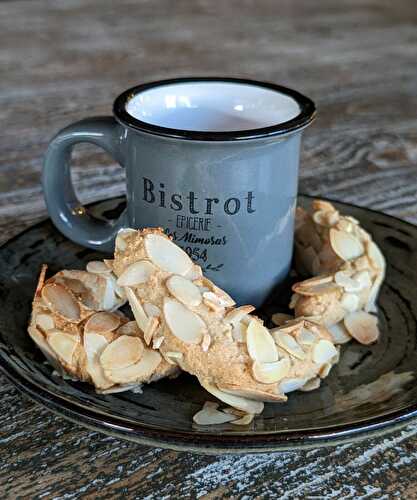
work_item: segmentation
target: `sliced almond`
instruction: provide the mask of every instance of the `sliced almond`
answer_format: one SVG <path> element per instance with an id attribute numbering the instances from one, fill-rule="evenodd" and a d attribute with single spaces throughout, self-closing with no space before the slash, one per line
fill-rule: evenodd
<path id="1" fill-rule="evenodd" d="M 305 318 L 303 317 L 298 317 L 293 319 L 286 322 L 285 325 L 269 330 L 272 332 L 280 331 L 284 331 L 287 333 L 297 330 L 303 327 L 305 322 Z"/>
<path id="2" fill-rule="evenodd" d="M 166 285 L 170 293 L 179 301 L 187 306 L 196 307 L 200 305 L 202 301 L 202 296 L 198 287 L 191 282 L 187 279 L 181 276 L 177 275 L 173 275 L 167 280 Z"/>
<path id="3" fill-rule="evenodd" d="M 243 324 L 247 327 L 248 327 L 253 318 L 253 316 L 249 315 L 244 315 L 241 320 L 242 324 Z M 259 320 L 259 318 L 256 319 L 259 321 L 262 325 L 263 323 L 263 321 Z"/>
<path id="4" fill-rule="evenodd" d="M 362 270 L 357 272 L 352 276 L 352 280 L 353 279 L 359 283 L 360 283 L 361 287 L 362 290 L 368 288 L 372 287 L 372 282 L 369 271 L 365 270 Z"/>
<path id="5" fill-rule="evenodd" d="M 333 226 L 337 224 L 340 219 L 340 216 L 338 212 L 336 211 L 332 211 L 334 212 L 327 212 L 327 222 L 329 226 Z"/>
<path id="6" fill-rule="evenodd" d="M 80 318 L 80 306 L 72 294 L 63 286 L 56 283 L 44 285 L 41 294 L 43 299 L 50 309 L 71 321 L 78 321 Z"/>
<path id="7" fill-rule="evenodd" d="M 46 274 L 48 267 L 45 263 L 41 267 L 41 269 L 39 275 L 35 292 L 35 297 L 38 297 L 43 287 L 45 282 Z"/>
<path id="8" fill-rule="evenodd" d="M 126 250 L 127 246 L 127 244 L 125 240 L 126 237 L 132 234 L 136 234 L 138 232 L 133 229 L 129 228 L 124 228 L 120 229 L 117 235 L 115 242 L 115 246 L 117 250 L 122 251 L 122 252 Z"/>
<path id="9" fill-rule="evenodd" d="M 345 219 L 350 221 L 351 222 L 355 225 L 360 225 L 359 220 L 354 217 L 349 215 L 345 215 L 344 217 Z"/>
<path id="10" fill-rule="evenodd" d="M 86 323 L 84 329 L 84 333 L 101 333 L 110 332 L 115 330 L 119 327 L 121 320 L 118 315 L 107 312 L 98 312 L 91 316 Z"/>
<path id="11" fill-rule="evenodd" d="M 383 280 L 383 275 L 381 275 L 376 278 L 375 279 L 370 289 L 365 309 L 368 312 L 374 312 L 376 313 L 378 309 L 377 306 L 377 300 L 381 284 L 382 284 Z"/>
<path id="12" fill-rule="evenodd" d="M 210 346 L 211 342 L 211 338 L 210 334 L 206 333 L 203 335 L 203 339 L 201 343 L 201 347 L 203 351 L 203 352 L 207 352 Z"/>
<path id="13" fill-rule="evenodd" d="M 217 425 L 226 423 L 231 422 L 237 420 L 237 417 L 234 415 L 225 413 L 214 408 L 205 406 L 198 412 L 193 416 L 193 421 L 198 425 Z"/>
<path id="14" fill-rule="evenodd" d="M 384 270 L 386 266 L 384 257 L 378 246 L 372 241 L 369 241 L 366 248 L 368 257 L 371 261 L 372 264 L 375 268 L 380 270 Z"/>
<path id="15" fill-rule="evenodd" d="M 302 318 L 304 321 L 305 322 L 309 323 L 304 325 L 308 328 L 310 323 L 314 324 L 315 325 L 320 324 L 321 319 L 321 315 L 311 315 L 309 316 L 303 316 L 299 318 Z"/>
<path id="16" fill-rule="evenodd" d="M 218 302 L 214 302 L 208 299 L 204 298 L 203 299 L 203 303 L 212 311 L 219 314 L 223 315 L 225 310 L 224 306 L 219 305 L 219 303 Z"/>
<path id="17" fill-rule="evenodd" d="M 114 291 L 115 295 L 119 298 L 125 302 L 127 299 L 125 291 L 123 288 L 123 287 L 118 286 L 116 282 L 116 285 Z"/>
<path id="18" fill-rule="evenodd" d="M 103 263 L 105 264 L 107 268 L 113 272 L 113 266 L 114 260 L 112 259 L 103 259 Z"/>
<path id="19" fill-rule="evenodd" d="M 203 408 L 210 408 L 217 409 L 219 408 L 219 404 L 218 402 L 210 401 L 205 401 Z M 233 412 L 239 411 L 231 408 L 227 408 L 223 410 L 223 411 L 227 413 L 231 413 L 227 410 L 232 410 L 232 414 L 236 414 L 235 415 L 237 414 Z"/>
<path id="20" fill-rule="evenodd" d="M 166 357 L 172 360 L 179 360 L 183 359 L 183 353 L 179 352 L 169 351 L 165 353 L 165 355 Z"/>
<path id="21" fill-rule="evenodd" d="M 367 242 L 371 241 L 371 237 L 370 234 L 361 227 L 358 225 L 354 225 L 354 232 L 357 237 L 364 243 L 366 244 Z"/>
<path id="22" fill-rule="evenodd" d="M 107 339 L 102 335 L 94 333 L 86 333 L 84 336 L 84 347 L 87 359 L 86 371 L 90 376 L 94 385 L 98 389 L 106 389 L 112 386 L 114 384 L 105 377 L 103 368 L 100 364 L 99 359 L 101 354 L 108 345 Z"/>
<path id="23" fill-rule="evenodd" d="M 283 332 L 278 329 L 274 331 L 273 336 L 276 342 L 280 347 L 293 356 L 298 359 L 305 360 L 306 354 L 302 348 L 297 342 L 290 334 Z"/>
<path id="24" fill-rule="evenodd" d="M 36 328 L 32 326 L 28 326 L 28 332 L 30 336 L 40 349 L 47 359 L 50 364 L 56 369 L 60 369 L 61 368 L 57 360 L 57 356 L 56 355 L 47 342 L 45 338 L 40 331 Z"/>
<path id="25" fill-rule="evenodd" d="M 52 279 L 54 283 L 62 285 L 68 289 L 72 292 L 77 296 L 80 296 L 80 298 L 84 303 L 84 295 L 88 295 L 90 293 L 88 289 L 84 285 L 81 280 L 73 278 L 67 276 L 61 277 L 55 277 L 55 275 Z M 88 308 L 91 304 L 85 303 Z M 67 271 L 67 273 L 71 273 L 71 271 Z"/>
<path id="26" fill-rule="evenodd" d="M 127 246 L 127 244 L 123 237 L 119 236 L 117 236 L 115 242 L 115 249 L 123 252 L 126 250 Z"/>
<path id="27" fill-rule="evenodd" d="M 299 302 L 300 296 L 298 294 L 294 293 L 293 293 L 290 300 L 289 307 L 290 309 L 294 309 L 296 307 L 298 300 Z"/>
<path id="28" fill-rule="evenodd" d="M 323 274 L 325 275 L 317 276 L 301 281 L 303 282 L 296 283 L 297 287 L 302 287 L 309 288 L 312 286 L 316 286 L 321 285 L 328 284 L 333 282 L 333 275 L 329 274 Z"/>
<path id="29" fill-rule="evenodd" d="M 326 378 L 329 374 L 333 365 L 332 363 L 324 363 L 320 368 L 318 373 L 319 373 L 320 378 Z"/>
<path id="30" fill-rule="evenodd" d="M 310 331 L 318 335 L 319 338 L 324 339 L 332 342 L 332 338 L 327 328 L 324 326 L 315 322 L 309 321 L 306 317 L 305 319 L 305 327 Z"/>
<path id="31" fill-rule="evenodd" d="M 250 424 L 253 420 L 254 419 L 254 415 L 252 414 L 245 414 L 245 415 L 238 419 L 231 422 L 233 426 L 234 425 L 245 426 Z"/>
<path id="32" fill-rule="evenodd" d="M 99 394 L 106 395 L 121 393 L 124 392 L 131 391 L 134 393 L 140 393 L 140 395 L 143 391 L 141 389 L 141 384 L 127 384 L 125 385 L 119 385 L 106 389 L 100 389 L 95 391 Z"/>
<path id="33" fill-rule="evenodd" d="M 293 285 L 293 291 L 300 295 L 307 296 L 313 296 L 331 294 L 338 293 L 341 289 L 337 284 L 333 283 L 326 283 L 315 285 L 309 286 L 305 286 L 301 283 Z"/>
<path id="34" fill-rule="evenodd" d="M 350 233 L 331 228 L 329 233 L 330 241 L 332 247 L 335 253 L 342 259 L 346 261 L 354 260 L 364 254 L 364 248 L 361 242 L 355 237 Z"/>
<path id="35" fill-rule="evenodd" d="M 338 221 L 337 226 L 336 226 L 338 230 L 350 233 L 353 231 L 353 226 L 352 222 L 349 221 L 344 218 Z"/>
<path id="36" fill-rule="evenodd" d="M 354 279 L 345 272 L 344 271 L 340 271 L 335 273 L 335 280 L 336 284 L 340 285 L 347 292 L 359 292 L 362 288 L 362 284 L 358 281 Z"/>
<path id="37" fill-rule="evenodd" d="M 143 304 L 143 308 L 147 316 L 150 317 L 154 316 L 155 317 L 159 317 L 161 316 L 161 312 L 160 308 L 155 305 L 151 303 L 146 302 L 144 303 Z"/>
<path id="38" fill-rule="evenodd" d="M 145 349 L 141 358 L 138 362 L 123 369 L 111 370 L 105 370 L 106 377 L 113 381 L 113 382 L 123 384 L 148 380 L 152 376 L 162 360 L 161 355 L 156 351 L 149 349 Z"/>
<path id="39" fill-rule="evenodd" d="M 178 274 L 183 276 L 188 274 L 192 269 L 194 265 L 192 261 L 187 254 L 181 248 L 176 245 L 167 237 L 157 234 L 147 234 L 144 241 L 146 251 L 151 261 L 164 271 L 171 273 Z"/>
<path id="40" fill-rule="evenodd" d="M 368 345 L 376 341 L 379 336 L 378 322 L 377 317 L 370 314 L 364 311 L 359 311 L 348 314 L 344 319 L 344 323 L 350 335 L 362 344 Z"/>
<path id="41" fill-rule="evenodd" d="M 243 397 L 232 394 L 227 393 L 219 389 L 215 386 L 204 381 L 200 380 L 200 384 L 201 384 L 203 388 L 223 402 L 233 407 L 243 411 L 247 413 L 256 414 L 262 413 L 264 406 L 263 402 L 247 399 Z"/>
<path id="42" fill-rule="evenodd" d="M 163 312 L 167 325 L 174 336 L 186 343 L 196 344 L 200 343 L 204 334 L 207 330 L 206 324 L 204 322 L 199 316 L 187 308 L 181 303 L 174 299 L 166 298 L 164 301 Z"/>
<path id="43" fill-rule="evenodd" d="M 289 379 L 282 381 L 279 385 L 279 390 L 284 394 L 295 391 L 302 388 L 306 383 L 308 379 L 302 378 L 289 378 Z"/>
<path id="44" fill-rule="evenodd" d="M 154 335 L 157 331 L 159 327 L 159 319 L 153 316 L 148 319 L 147 325 L 144 331 L 144 339 L 146 344 L 149 345 Z"/>
<path id="45" fill-rule="evenodd" d="M 213 292 L 216 297 L 214 300 L 224 307 L 232 307 L 235 305 L 235 301 L 223 290 L 215 285 L 212 281 L 205 277 L 202 277 L 202 284 L 204 288 L 208 288 L 207 292 Z"/>
<path id="46" fill-rule="evenodd" d="M 112 270 L 102 261 L 91 261 L 87 263 L 86 267 L 86 271 L 95 274 L 111 274 Z"/>
<path id="47" fill-rule="evenodd" d="M 302 328 L 296 335 L 297 342 L 304 345 L 312 345 L 317 339 L 317 338 L 316 334 L 309 330 L 305 328 Z"/>
<path id="48" fill-rule="evenodd" d="M 111 371 L 125 368 L 138 362 L 141 358 L 144 351 L 144 347 L 142 341 L 137 337 L 123 335 L 112 342 L 105 348 L 100 357 L 100 363 L 104 370 L 111 370 Z"/>
<path id="49" fill-rule="evenodd" d="M 47 339 L 48 343 L 51 348 L 63 361 L 69 365 L 73 365 L 73 359 L 77 349 L 79 345 L 79 341 L 76 335 L 71 334 L 57 330 L 49 330 L 47 333 Z"/>
<path id="50" fill-rule="evenodd" d="M 313 213 L 312 218 L 315 223 L 319 225 L 328 226 L 327 212 L 323 210 L 318 210 Z"/>
<path id="51" fill-rule="evenodd" d="M 122 228 L 118 231 L 117 235 L 125 238 L 131 235 L 135 235 L 139 232 L 136 229 L 127 227 L 126 228 Z"/>
<path id="52" fill-rule="evenodd" d="M 158 337 L 153 337 L 152 341 L 152 345 L 153 349 L 159 349 L 162 344 L 164 340 L 164 337 L 162 336 Z"/>
<path id="53" fill-rule="evenodd" d="M 284 402 L 288 399 L 285 395 L 278 393 L 276 388 L 273 392 L 267 392 L 267 391 L 251 387 L 242 388 L 242 387 L 238 385 L 228 384 L 224 384 L 218 387 L 222 392 L 233 395 L 245 398 L 250 400 L 264 402 Z"/>
<path id="54" fill-rule="evenodd" d="M 139 334 L 138 326 L 136 321 L 129 321 L 118 328 L 117 332 L 119 335 L 123 335 L 138 336 Z"/>
<path id="55" fill-rule="evenodd" d="M 113 275 L 102 275 L 98 277 L 104 280 L 105 285 L 104 292 L 101 288 L 96 292 L 95 297 L 98 302 L 97 307 L 102 310 L 111 311 L 115 310 L 121 306 L 123 301 L 116 295 L 116 290 L 117 286 L 116 281 Z"/>
<path id="56" fill-rule="evenodd" d="M 314 377 L 306 382 L 300 389 L 301 391 L 305 392 L 309 392 L 319 388 L 321 383 L 321 381 L 319 377 Z"/>
<path id="57" fill-rule="evenodd" d="M 217 304 L 221 307 L 233 307 L 235 304 L 235 302 L 230 300 L 226 297 L 224 295 L 220 295 L 215 292 L 212 292 L 208 291 L 210 292 L 205 292 L 203 293 L 203 297 L 207 300 L 209 300 Z"/>
<path id="58" fill-rule="evenodd" d="M 335 225 L 339 220 L 339 214 L 336 210 L 334 211 L 322 210 L 318 210 L 313 213 L 312 218 L 315 223 L 321 226 L 327 227 Z"/>
<path id="59" fill-rule="evenodd" d="M 192 281 L 198 280 L 202 278 L 203 274 L 201 267 L 195 264 L 194 264 L 190 271 L 184 276 L 186 278 Z"/>
<path id="60" fill-rule="evenodd" d="M 250 322 L 246 334 L 246 343 L 249 355 L 254 361 L 258 361 L 260 363 L 269 363 L 279 361 L 278 352 L 274 341 L 268 329 L 261 324 L 257 319 L 253 318 Z"/>
<path id="61" fill-rule="evenodd" d="M 336 346 L 337 354 L 335 356 L 334 355 L 330 361 L 331 364 L 334 365 L 338 363 L 340 359 L 340 356 L 341 350 L 340 346 Z"/>
<path id="62" fill-rule="evenodd" d="M 53 317 L 49 315 L 40 313 L 42 314 L 40 314 L 36 315 L 35 325 L 39 327 L 45 332 L 55 327 L 55 325 Z"/>
<path id="63" fill-rule="evenodd" d="M 357 271 L 368 270 L 371 268 L 371 265 L 369 260 L 367 256 L 365 254 L 354 261 L 352 263 L 354 267 Z"/>
<path id="64" fill-rule="evenodd" d="M 333 343 L 327 340 L 320 340 L 313 348 L 313 360 L 315 364 L 321 365 L 329 362 L 332 358 L 338 354 L 338 352 Z"/>
<path id="65" fill-rule="evenodd" d="M 232 407 L 228 406 L 228 407 L 222 409 L 223 412 L 226 413 L 234 415 L 238 418 L 240 418 L 248 414 L 242 411 Z"/>
<path id="66" fill-rule="evenodd" d="M 217 312 L 222 311 L 223 311 L 225 307 L 228 307 L 228 302 L 223 300 L 222 297 L 221 297 L 210 291 L 205 291 L 207 292 L 203 292 L 203 296 L 204 302 L 208 307 Z"/>
<path id="67" fill-rule="evenodd" d="M 343 344 L 348 342 L 352 339 L 351 335 L 350 335 L 342 322 L 340 322 L 336 324 L 328 327 L 328 331 L 329 331 L 332 337 L 334 345 L 335 344 Z"/>
<path id="68" fill-rule="evenodd" d="M 346 311 L 351 312 L 355 311 L 358 309 L 360 301 L 358 296 L 352 293 L 344 293 L 340 300 L 341 305 Z"/>
<path id="69" fill-rule="evenodd" d="M 246 338 L 247 326 L 244 324 L 240 322 L 241 323 L 234 324 L 232 327 L 232 336 L 235 341 L 241 343 L 246 343 Z"/>
<path id="70" fill-rule="evenodd" d="M 120 276 L 117 281 L 118 286 L 135 286 L 146 283 L 150 278 L 157 270 L 157 267 L 147 260 L 141 260 L 136 262 L 135 262 L 127 267 Z"/>
<path id="71" fill-rule="evenodd" d="M 252 372 L 254 379 L 262 383 L 268 384 L 275 383 L 281 380 L 287 376 L 291 367 L 291 363 L 289 359 L 284 358 L 276 362 L 268 363 L 259 363 L 255 361 L 252 365 Z"/>
<path id="72" fill-rule="evenodd" d="M 167 356 L 165 352 L 160 351 L 160 353 L 164 359 L 169 365 L 178 366 L 179 366 L 179 363 L 176 361 Z"/>
<path id="73" fill-rule="evenodd" d="M 244 317 L 248 315 L 256 309 L 251 305 L 245 305 L 233 309 L 228 312 L 224 317 L 224 321 L 233 325 L 234 325 L 240 322 Z"/>
<path id="74" fill-rule="evenodd" d="M 289 334 L 294 337 L 297 337 L 301 331 L 304 325 L 304 320 L 297 325 L 298 324 L 292 324 L 288 325 L 286 324 L 282 326 L 273 328 L 269 330 L 276 344 L 278 345 L 278 343 L 276 337 L 280 335 L 280 333 L 284 333 Z"/>
<path id="75" fill-rule="evenodd" d="M 135 319 L 140 329 L 143 331 L 147 328 L 148 318 L 141 304 L 141 303 L 132 289 L 128 287 L 125 287 L 125 291 L 131 308 Z"/>
<path id="76" fill-rule="evenodd" d="M 314 199 L 312 202 L 312 207 L 313 211 L 321 210 L 326 212 L 331 212 L 336 211 L 336 208 L 329 202 L 324 200 L 318 199 Z"/>
<path id="77" fill-rule="evenodd" d="M 284 325 L 286 322 L 291 320 L 295 318 L 294 317 L 288 314 L 280 313 L 277 313 L 273 314 L 271 319 L 274 324 L 278 326 Z"/>

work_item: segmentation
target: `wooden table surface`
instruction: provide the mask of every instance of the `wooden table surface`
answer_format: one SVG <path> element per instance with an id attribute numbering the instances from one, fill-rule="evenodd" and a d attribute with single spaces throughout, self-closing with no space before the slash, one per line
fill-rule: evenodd
<path id="1" fill-rule="evenodd" d="M 380 210 L 417 223 L 417 9 L 415 0 L 381 1 L 202 0 L 83 0 L 33 1 L 4 1 L 0 3 L 0 239 L 4 240 L 46 216 L 39 180 L 43 153 L 52 134 L 65 125 L 86 116 L 110 114 L 113 97 L 126 88 L 143 81 L 183 75 L 234 75 L 274 81 L 300 90 L 316 100 L 320 117 L 306 133 L 303 144 L 300 190 L 311 194 L 328 196 Z M 201 456 L 138 446 L 83 429 L 56 416 L 22 396 L 1 377 L 0 400 L 0 497 L 5 498 L 183 498 L 417 498 L 417 423 L 384 437 L 325 450 L 241 456 Z M 83 202 L 123 193 L 123 171 L 95 147 L 79 147 L 75 153 L 74 180 Z"/>

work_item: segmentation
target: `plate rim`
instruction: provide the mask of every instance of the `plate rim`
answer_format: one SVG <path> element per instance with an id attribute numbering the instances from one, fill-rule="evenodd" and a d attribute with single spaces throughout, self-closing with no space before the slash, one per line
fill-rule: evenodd
<path id="1" fill-rule="evenodd" d="M 329 426 L 319 429 L 283 431 L 251 434 L 240 432 L 225 434 L 218 432 L 183 431 L 154 429 L 140 423 L 129 423 L 121 417 L 103 414 L 77 404 L 51 392 L 41 385 L 36 384 L 28 378 L 19 373 L 8 360 L 7 347 L 0 344 L 0 370 L 11 384 L 28 397 L 54 413 L 90 429 L 144 445 L 172 449 L 178 451 L 189 451 L 206 454 L 245 453 L 307 449 L 353 442 L 396 430 L 404 426 L 417 417 L 417 402 L 401 409 L 355 423 Z M 393 219 L 416 230 L 417 226 L 399 218 L 376 210 L 329 198 L 319 197 L 321 199 L 357 208 Z M 50 219 L 47 217 L 26 228 L 0 245 L 0 250 L 26 233 L 41 226 Z M 122 195 L 91 202 L 86 206 L 91 206 L 111 200 L 122 199 Z M 299 193 L 297 197 L 311 200 L 318 197 Z"/>
<path id="2" fill-rule="evenodd" d="M 204 454 L 233 454 L 287 451 L 339 445 L 358 441 L 397 430 L 406 425 L 417 416 L 417 404 L 412 412 L 405 412 L 401 410 L 353 424 L 337 426 L 315 430 L 248 434 L 243 433 L 226 435 L 221 433 L 203 433 L 196 431 L 189 432 L 153 429 L 142 424 L 136 424 L 129 426 L 118 417 L 100 414 L 85 407 L 80 411 L 77 404 L 63 399 L 44 389 L 43 393 L 37 392 L 38 386 L 18 373 L 9 364 L 6 368 L 0 363 L 0 370 L 10 382 L 23 394 L 50 411 L 72 422 L 92 430 L 107 434 L 119 439 L 123 439 L 147 446 L 151 446 L 179 451 L 189 451 Z M 2 361 L 2 353 L 0 349 L 0 361 Z M 7 370 L 11 368 L 11 373 Z"/>

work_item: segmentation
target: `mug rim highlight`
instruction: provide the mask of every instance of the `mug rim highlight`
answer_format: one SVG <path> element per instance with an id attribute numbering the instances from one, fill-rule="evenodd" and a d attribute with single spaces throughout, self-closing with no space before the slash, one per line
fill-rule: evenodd
<path id="1" fill-rule="evenodd" d="M 266 138 L 285 135 L 303 129 L 314 120 L 316 113 L 315 104 L 311 99 L 290 88 L 272 83 L 241 78 L 219 77 L 183 77 L 178 78 L 155 81 L 135 86 L 125 91 L 116 98 L 113 107 L 113 113 L 118 122 L 127 127 L 149 134 L 190 141 L 235 141 Z M 229 83 L 240 85 L 249 85 L 277 92 L 291 98 L 298 104 L 300 111 L 294 118 L 271 126 L 233 131 L 210 131 L 188 130 L 166 127 L 145 122 L 131 115 L 126 109 L 129 100 L 141 93 L 162 86 L 189 83 L 208 83 L 206 82 Z"/>

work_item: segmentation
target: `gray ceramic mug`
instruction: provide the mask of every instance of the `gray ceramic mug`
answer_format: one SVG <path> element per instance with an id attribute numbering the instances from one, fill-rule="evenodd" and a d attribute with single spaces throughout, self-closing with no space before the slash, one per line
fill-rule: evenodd
<path id="1" fill-rule="evenodd" d="M 287 276 L 292 256 L 294 215 L 296 202 L 301 131 L 314 119 L 315 107 L 312 101 L 294 90 L 268 83 L 228 78 L 182 78 L 140 85 L 121 94 L 114 103 L 114 117 L 90 118 L 74 124 L 59 132 L 49 145 L 43 171 L 43 186 L 48 210 L 55 225 L 68 237 L 78 243 L 97 250 L 112 251 L 116 232 L 123 227 L 163 227 L 173 238 L 203 269 L 206 275 L 231 294 L 238 303 L 260 305 L 276 285 Z M 118 221 L 108 223 L 92 218 L 76 198 L 70 176 L 70 159 L 72 147 L 81 142 L 94 143 L 107 151 L 126 169 L 127 185 L 127 208 Z"/>

